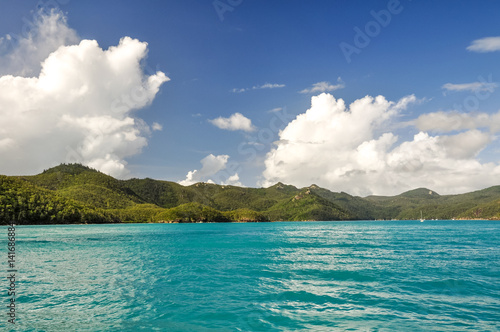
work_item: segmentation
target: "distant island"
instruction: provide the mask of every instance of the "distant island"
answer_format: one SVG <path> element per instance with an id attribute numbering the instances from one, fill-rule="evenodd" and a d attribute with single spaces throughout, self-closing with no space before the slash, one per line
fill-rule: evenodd
<path id="1" fill-rule="evenodd" d="M 457 195 L 440 195 L 430 189 L 420 188 L 394 196 L 380 196 L 356 197 L 343 192 L 338 193 L 313 185 L 304 188 L 278 183 L 268 188 L 251 188 L 203 183 L 186 186 L 173 182 L 148 179 L 119 180 L 91 168 L 78 164 L 62 164 L 33 176 L 0 176 L 0 224 L 7 224 L 12 221 L 19 224 L 125 223 L 130 222 L 147 223 L 245 222 L 292 221 L 408 219 L 419 219 L 422 210 L 425 219 L 500 219 L 500 185 L 469 193 Z"/>

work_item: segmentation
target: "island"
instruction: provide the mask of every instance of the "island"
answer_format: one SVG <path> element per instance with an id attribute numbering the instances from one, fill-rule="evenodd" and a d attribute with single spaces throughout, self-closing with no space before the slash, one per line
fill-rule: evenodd
<path id="1" fill-rule="evenodd" d="M 0 175 L 0 224 L 35 224 L 134 223 L 180 223 L 225 222 L 314 221 L 339 220 L 409 220 L 420 219 L 421 211 L 426 219 L 500 219 L 500 185 L 469 193 L 456 195 L 441 195 L 429 189 L 421 188 L 409 191 L 396 196 L 377 196 L 359 197 L 343 192 L 333 192 L 313 184 L 304 188 L 278 183 L 268 188 L 251 188 L 203 183 L 184 186 L 174 182 L 149 179 L 139 179 L 119 180 L 96 170 L 80 164 L 62 164 L 32 176 L 10 176 Z"/>

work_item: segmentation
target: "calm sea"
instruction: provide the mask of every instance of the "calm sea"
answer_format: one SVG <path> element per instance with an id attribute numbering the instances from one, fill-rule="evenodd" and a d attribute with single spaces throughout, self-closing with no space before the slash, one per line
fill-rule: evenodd
<path id="1" fill-rule="evenodd" d="M 297 222 L 230 224 L 158 224 L 17 226 L 16 260 L 17 272 L 16 328 L 21 331 L 362 331 L 498 331 L 500 327 L 500 221 L 404 221 L 378 222 Z M 7 297 L 4 297 L 0 328 L 7 331 L 11 326 L 7 321 Z M 3 242 L 6 246 L 7 228 L 1 227 Z M 5 254 L 1 265 L 7 270 L 7 258 Z M 7 280 L 3 278 L 2 290 L 8 287 Z"/>

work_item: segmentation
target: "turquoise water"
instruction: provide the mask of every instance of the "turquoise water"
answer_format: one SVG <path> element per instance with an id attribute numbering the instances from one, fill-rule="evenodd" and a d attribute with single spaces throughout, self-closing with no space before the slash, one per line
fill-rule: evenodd
<path id="1" fill-rule="evenodd" d="M 22 226 L 17 227 L 18 294 L 17 301 L 17 328 L 21 331 L 349 331 L 499 331 L 500 324 L 500 222 L 490 221 L 394 221 L 390 222 L 313 222 L 241 224 L 165 224 Z M 3 306 L 0 324 L 5 329 L 7 308 Z"/>

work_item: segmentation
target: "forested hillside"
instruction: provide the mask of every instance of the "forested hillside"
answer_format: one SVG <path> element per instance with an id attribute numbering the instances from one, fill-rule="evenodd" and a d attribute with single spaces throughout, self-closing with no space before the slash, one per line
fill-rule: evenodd
<path id="1" fill-rule="evenodd" d="M 426 219 L 476 218 L 500 219 L 500 186 L 460 195 L 440 195 L 431 190 L 422 188 L 389 197 L 380 196 L 358 197 L 343 193 L 336 193 L 314 185 L 304 188 L 298 188 L 280 183 L 268 188 L 248 188 L 201 183 L 185 186 L 173 182 L 145 179 L 118 180 L 93 169 L 77 164 L 63 164 L 33 176 L 0 176 L 0 222 L 4 224 L 13 220 L 19 224 L 144 222 L 186 222 L 277 221 L 328 220 L 419 219 L 421 210 Z"/>

